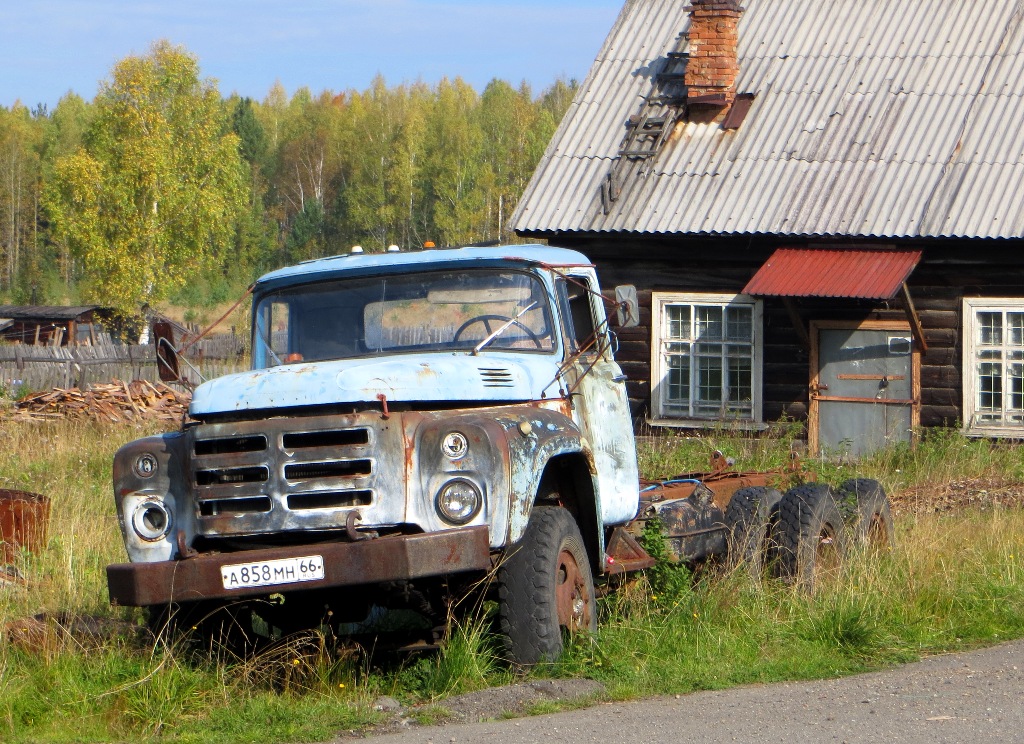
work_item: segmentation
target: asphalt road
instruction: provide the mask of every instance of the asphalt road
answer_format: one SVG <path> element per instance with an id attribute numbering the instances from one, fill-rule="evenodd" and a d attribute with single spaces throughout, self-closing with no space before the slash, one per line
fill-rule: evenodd
<path id="1" fill-rule="evenodd" d="M 410 729 L 399 733 L 373 737 L 373 744 L 502 744 L 612 742 L 635 742 L 639 744 L 684 744 L 690 742 L 816 742 L 878 742 L 939 743 L 1024 742 L 1024 642 L 1015 642 L 980 651 L 935 657 L 892 670 L 835 680 L 755 686 L 628 703 L 603 704 L 592 708 L 529 718 Z"/>

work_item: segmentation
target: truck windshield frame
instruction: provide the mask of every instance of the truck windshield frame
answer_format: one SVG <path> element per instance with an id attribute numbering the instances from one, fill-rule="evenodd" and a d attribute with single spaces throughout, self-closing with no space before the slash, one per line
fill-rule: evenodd
<path id="1" fill-rule="evenodd" d="M 545 355 L 557 351 L 557 332 L 547 290 L 540 278 L 530 272 L 504 268 L 473 268 L 336 278 L 292 286 L 257 295 L 254 301 L 253 328 L 253 369 L 260 369 L 285 364 L 339 360 L 417 353 L 467 353 L 495 351 Z"/>

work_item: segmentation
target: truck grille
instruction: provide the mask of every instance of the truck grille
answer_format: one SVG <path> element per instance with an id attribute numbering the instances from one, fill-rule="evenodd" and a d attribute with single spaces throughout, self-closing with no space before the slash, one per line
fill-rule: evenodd
<path id="1" fill-rule="evenodd" d="M 317 427 L 321 423 L 328 424 L 331 419 L 271 419 L 270 421 L 209 424 L 194 428 L 192 475 L 199 518 L 248 515 L 277 511 L 292 512 L 330 511 L 370 505 L 374 502 L 375 461 L 372 449 L 374 431 L 369 427 Z M 245 430 L 268 427 L 268 423 L 279 427 L 278 432 Z"/>
<path id="2" fill-rule="evenodd" d="M 345 478 L 370 474 L 372 469 L 370 459 L 317 463 L 311 463 L 285 466 L 285 478 L 290 481 L 297 480 L 304 480 L 316 478 Z"/>
<path id="3" fill-rule="evenodd" d="M 197 440 L 195 444 L 195 455 L 211 455 L 263 451 L 267 449 L 267 438 L 263 435 L 225 438 L 217 439 Z"/>
<path id="4" fill-rule="evenodd" d="M 265 467 L 244 467 L 240 468 L 208 469 L 196 470 L 196 485 L 203 486 L 242 483 L 260 483 L 269 480 L 269 470 Z"/>

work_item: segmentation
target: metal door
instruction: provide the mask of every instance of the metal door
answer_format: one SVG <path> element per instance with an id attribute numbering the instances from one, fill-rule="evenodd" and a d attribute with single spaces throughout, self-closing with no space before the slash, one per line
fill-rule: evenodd
<path id="1" fill-rule="evenodd" d="M 855 325 L 812 323 L 812 372 L 809 425 L 809 443 L 812 453 L 828 456 L 864 455 L 898 442 L 910 442 L 919 420 L 918 377 L 918 357 L 909 327 L 897 323 L 872 322 Z"/>

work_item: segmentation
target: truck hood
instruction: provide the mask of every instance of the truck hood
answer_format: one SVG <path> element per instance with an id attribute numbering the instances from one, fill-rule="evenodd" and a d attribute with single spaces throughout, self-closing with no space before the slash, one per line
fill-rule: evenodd
<path id="1" fill-rule="evenodd" d="M 377 403 L 382 393 L 389 403 L 478 401 L 493 402 L 525 401 L 558 396 L 558 362 L 555 356 L 490 353 L 478 356 L 443 354 L 410 355 L 399 359 L 364 359 L 292 364 L 224 376 L 205 383 L 195 390 L 190 407 L 193 416 L 251 410 L 354 403 Z"/>

